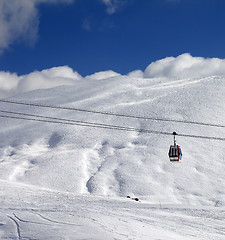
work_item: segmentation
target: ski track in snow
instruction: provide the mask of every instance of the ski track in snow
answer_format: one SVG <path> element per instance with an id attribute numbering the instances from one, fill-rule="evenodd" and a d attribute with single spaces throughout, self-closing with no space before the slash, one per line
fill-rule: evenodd
<path id="1" fill-rule="evenodd" d="M 110 239 L 169 239 L 173 240 L 178 239 L 187 240 L 200 239 L 220 240 L 224 239 L 225 233 L 224 223 L 225 209 L 204 207 L 206 208 L 174 206 L 158 206 L 146 203 L 132 202 L 132 200 L 115 199 L 94 197 L 74 196 L 68 193 L 59 195 L 54 193 L 50 193 L 51 198 L 46 198 L 49 194 L 49 192 L 39 194 L 38 189 L 32 192 L 34 200 L 38 209 L 23 209 L 18 206 L 16 212 L 9 212 L 9 210 L 1 208 L 0 220 L 5 215 L 15 224 L 16 230 L 16 238 L 19 239 Z M 53 208 L 43 209 L 38 201 L 44 200 L 52 204 Z M 59 207 L 54 206 L 55 202 L 55 197 L 64 204 Z M 7 229 L 7 224 L 3 223 L 0 227 L 0 231 Z M 70 234 L 74 231 L 78 233 L 77 237 Z M 12 205 L 16 206 L 21 202 L 15 201 Z M 86 229 L 84 232 L 79 229 Z M 31 204 L 26 203 L 27 207 Z M 99 237 L 94 238 L 95 234 Z M 93 232 L 87 231 L 88 229 Z"/>
<path id="2" fill-rule="evenodd" d="M 23 239 L 21 238 L 20 227 L 19 223 L 12 217 L 8 216 L 8 218 L 14 222 L 16 226 L 16 231 L 18 240 L 19 240 Z"/>

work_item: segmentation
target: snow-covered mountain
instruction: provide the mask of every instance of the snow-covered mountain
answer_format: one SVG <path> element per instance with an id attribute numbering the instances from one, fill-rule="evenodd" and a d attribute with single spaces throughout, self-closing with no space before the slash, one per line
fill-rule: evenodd
<path id="1" fill-rule="evenodd" d="M 218 239 L 224 238 L 225 177 L 225 158 L 224 145 L 225 141 L 192 137 L 177 136 L 177 143 L 182 147 L 183 157 L 180 163 L 171 163 L 168 158 L 168 150 L 173 141 L 172 131 L 176 131 L 179 134 L 224 138 L 225 128 L 184 122 L 195 122 L 224 125 L 225 119 L 225 77 L 185 78 L 140 78 L 129 76 L 113 75 L 106 78 L 94 79 L 90 77 L 78 81 L 72 85 L 32 91 L 9 98 L 19 102 L 62 107 L 56 108 L 1 102 L 0 149 L 0 167 L 1 199 L 0 232 L 2 239 Z M 58 118 L 138 129 L 147 129 L 151 131 L 171 133 L 171 135 L 112 129 L 17 119 L 9 117 L 27 118 L 27 116 L 4 112 L 4 111 Z M 95 111 L 113 113 L 129 116 L 140 116 L 157 120 L 94 113 Z M 141 203 L 125 197 L 128 196 L 140 198 Z M 82 109 L 91 111 L 77 111 L 73 109 Z M 176 121 L 160 121 L 170 119 Z"/>

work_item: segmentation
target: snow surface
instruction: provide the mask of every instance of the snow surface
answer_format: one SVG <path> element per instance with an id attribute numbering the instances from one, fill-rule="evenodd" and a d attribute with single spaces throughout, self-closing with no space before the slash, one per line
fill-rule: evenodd
<path id="1" fill-rule="evenodd" d="M 0 189 L 1 193 L 0 239 L 156 239 L 212 239 L 219 240 L 225 238 L 225 164 L 224 141 L 209 140 L 193 138 L 177 137 L 177 143 L 182 147 L 183 159 L 178 163 L 169 163 L 168 150 L 173 141 L 173 136 L 148 134 L 139 132 L 131 132 L 21 120 L 1 118 L 0 131 L 1 135 L 0 148 Z M 168 78 L 141 78 L 118 75 L 103 79 L 84 78 L 72 86 L 61 86 L 53 88 L 32 91 L 13 97 L 14 100 L 60 106 L 119 113 L 123 114 L 220 124 L 225 124 L 225 77 L 215 77 L 180 79 Z M 4 103 L 0 103 L 2 110 L 44 115 L 51 117 L 63 118 L 160 131 L 195 135 L 221 137 L 225 137 L 225 128 L 128 118 L 66 110 L 44 108 Z M 126 196 L 138 197 L 140 201 L 129 200 Z"/>

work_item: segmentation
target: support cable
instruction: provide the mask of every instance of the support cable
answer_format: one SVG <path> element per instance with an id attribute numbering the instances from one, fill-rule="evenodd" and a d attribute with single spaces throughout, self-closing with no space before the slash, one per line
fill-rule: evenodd
<path id="1" fill-rule="evenodd" d="M 148 134 L 173 135 L 173 133 L 158 131 L 156 131 L 148 129 L 141 129 L 130 127 L 126 127 L 122 126 L 105 124 L 93 122 L 77 121 L 69 119 L 61 118 L 50 117 L 46 116 L 31 114 L 17 112 L 5 111 L 0 111 L 0 112 L 8 114 L 12 114 L 19 115 L 21 116 L 4 115 L 0 115 L 0 117 L 5 118 L 9 118 L 22 120 L 35 121 L 48 123 L 52 123 L 68 125 L 72 125 L 89 127 L 107 129 L 114 130 L 118 130 L 132 132 L 144 133 Z M 225 141 L 225 138 L 215 137 L 203 136 L 195 135 L 183 134 L 181 133 L 176 135 L 183 137 L 196 138 L 203 139 L 216 140 Z"/>
<path id="2" fill-rule="evenodd" d="M 56 106 L 41 104 L 31 103 L 19 101 L 12 100 L 8 100 L 0 99 L 0 102 L 23 105 L 30 106 L 47 108 L 56 109 L 66 110 L 77 111 L 83 112 L 90 113 L 105 115 L 120 117 L 131 118 L 147 120 L 159 121 L 170 122 L 179 123 L 192 124 L 206 126 L 214 127 L 225 128 L 225 125 L 219 124 L 208 123 L 193 121 L 177 120 L 173 119 L 159 118 L 148 117 L 139 115 L 129 115 L 117 113 L 100 111 L 90 110 L 77 108 L 69 107 Z"/>

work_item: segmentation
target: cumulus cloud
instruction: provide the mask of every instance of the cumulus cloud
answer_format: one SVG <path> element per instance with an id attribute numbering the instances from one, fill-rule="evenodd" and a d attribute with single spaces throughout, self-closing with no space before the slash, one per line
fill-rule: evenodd
<path id="1" fill-rule="evenodd" d="M 225 75 L 225 59 L 211 58 L 196 57 L 192 57 L 188 52 L 177 57 L 168 57 L 157 61 L 152 63 L 148 66 L 144 72 L 144 77 L 147 78 L 161 77 L 184 78 L 188 78 L 203 77 L 219 75 Z"/>
<path id="2" fill-rule="evenodd" d="M 30 74 L 19 76 L 14 73 L 0 71 L 0 98 L 10 97 L 11 96 L 38 89 L 44 89 L 51 88 L 63 85 L 75 85 L 79 81 L 84 80 L 96 81 L 113 78 L 121 75 L 111 70 L 99 72 L 89 75 L 84 78 L 68 66 L 63 66 L 32 72 Z M 225 75 L 225 59 L 212 58 L 194 57 L 187 53 L 186 53 L 176 57 L 168 57 L 152 63 L 148 66 L 144 72 L 137 70 L 131 72 L 126 76 L 133 78 L 150 78 L 161 77 L 176 78 L 180 79 L 185 78 L 198 78 L 212 76 L 218 76 Z"/>
<path id="3" fill-rule="evenodd" d="M 17 40 L 21 40 L 26 42 L 31 45 L 34 44 L 37 38 L 38 32 L 39 21 L 38 10 L 37 5 L 43 3 L 69 3 L 75 0 L 1 0 L 0 3 L 0 55 L 5 49 L 9 48 L 12 43 Z"/>
<path id="4" fill-rule="evenodd" d="M 66 66 L 62 66 L 64 67 L 57 67 L 41 71 L 36 71 L 22 77 L 19 82 L 18 85 L 18 92 L 20 93 L 34 90 L 39 89 L 45 89 L 54 87 L 62 85 L 74 85 L 77 80 L 81 80 L 82 78 L 77 72 L 73 72 L 73 70 Z"/>
<path id="5" fill-rule="evenodd" d="M 30 91 L 38 89 L 44 89 L 56 87 L 62 85 L 74 85 L 78 81 L 82 79 L 82 78 L 78 73 L 73 71 L 72 69 L 67 66 L 60 67 L 56 67 L 48 69 L 41 71 L 35 71 L 29 74 L 20 76 L 14 73 L 12 74 L 8 72 L 0 72 L 0 98 L 8 97 Z"/>
<path id="6" fill-rule="evenodd" d="M 10 97 L 16 95 L 24 93 L 30 91 L 40 89 L 46 89 L 64 85 L 75 85 L 79 81 L 83 79 L 93 81 L 98 80 L 108 79 L 117 76 L 121 75 L 111 70 L 99 72 L 89 75 L 84 78 L 77 72 L 73 71 L 70 67 L 66 66 L 62 66 L 60 67 L 55 67 L 47 69 L 40 71 L 35 71 L 30 73 L 26 75 L 18 76 L 17 74 L 13 73 L 6 72 L 0 71 L 0 98 Z"/>
<path id="7" fill-rule="evenodd" d="M 103 71 L 95 73 L 91 75 L 86 76 L 85 79 L 90 80 L 101 80 L 113 77 L 115 77 L 121 75 L 111 70 L 108 71 Z"/>
<path id="8" fill-rule="evenodd" d="M 0 72 L 0 96 L 1 98 L 9 96 L 16 94 L 17 90 L 17 86 L 20 79 L 17 74 L 14 73 L 12 74 L 8 72 Z"/>
<path id="9" fill-rule="evenodd" d="M 143 78 L 144 76 L 144 75 L 143 71 L 139 70 L 134 70 L 136 71 L 131 71 L 133 72 L 128 73 L 128 77 L 135 78 Z"/>

